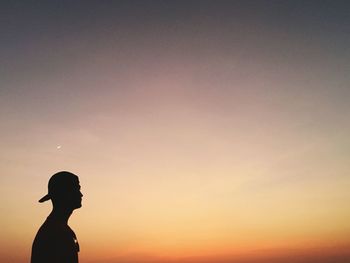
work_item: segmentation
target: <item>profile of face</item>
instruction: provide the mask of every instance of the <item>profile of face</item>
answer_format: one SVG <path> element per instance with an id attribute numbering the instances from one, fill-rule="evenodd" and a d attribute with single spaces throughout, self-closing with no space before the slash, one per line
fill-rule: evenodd
<path id="1" fill-rule="evenodd" d="M 68 184 L 63 188 L 65 189 L 61 189 L 54 194 L 52 198 L 53 203 L 58 206 L 63 207 L 67 209 L 72 210 L 80 208 L 82 205 L 82 199 L 83 195 L 81 192 L 81 186 L 80 186 L 78 177 L 76 177 Z"/>
<path id="2" fill-rule="evenodd" d="M 83 195 L 81 192 L 81 187 L 79 183 L 79 182 L 78 178 L 76 184 L 73 185 L 71 191 L 68 191 L 67 194 L 67 205 L 69 205 L 72 209 L 76 209 L 81 207 L 82 205 L 82 199 Z"/>

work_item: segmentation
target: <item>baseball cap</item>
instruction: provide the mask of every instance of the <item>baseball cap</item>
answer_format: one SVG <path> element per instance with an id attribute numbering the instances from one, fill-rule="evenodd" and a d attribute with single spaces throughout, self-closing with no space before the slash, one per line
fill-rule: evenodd
<path id="1" fill-rule="evenodd" d="M 48 200 L 52 199 L 53 196 L 64 195 L 64 194 L 67 190 L 71 190 L 75 188 L 77 186 L 79 186 L 79 181 L 78 176 L 70 172 L 65 171 L 61 171 L 51 176 L 48 183 L 48 193 L 39 200 L 40 203 L 44 202 Z"/>

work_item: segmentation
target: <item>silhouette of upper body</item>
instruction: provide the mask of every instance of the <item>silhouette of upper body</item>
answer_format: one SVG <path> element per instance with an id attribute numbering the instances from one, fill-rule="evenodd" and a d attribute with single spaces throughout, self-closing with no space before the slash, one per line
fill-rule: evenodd
<path id="1" fill-rule="evenodd" d="M 53 206 L 53 210 L 52 211 L 38 231 L 34 240 L 32 248 L 31 263 L 78 263 L 78 259 L 79 245 L 75 233 L 68 225 L 68 220 L 74 210 L 81 207 L 82 195 L 80 191 L 79 178 L 75 175 L 69 172 L 60 172 L 55 174 L 50 178 L 48 187 L 49 189 L 49 193 L 38 201 L 43 202 L 51 199 Z"/>

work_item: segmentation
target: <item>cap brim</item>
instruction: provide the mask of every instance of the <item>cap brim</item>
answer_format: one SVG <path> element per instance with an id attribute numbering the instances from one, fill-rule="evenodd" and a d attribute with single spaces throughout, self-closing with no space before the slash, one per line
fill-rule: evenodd
<path id="1" fill-rule="evenodd" d="M 51 198 L 48 194 L 46 195 L 39 200 L 40 203 L 47 201 L 51 199 Z"/>

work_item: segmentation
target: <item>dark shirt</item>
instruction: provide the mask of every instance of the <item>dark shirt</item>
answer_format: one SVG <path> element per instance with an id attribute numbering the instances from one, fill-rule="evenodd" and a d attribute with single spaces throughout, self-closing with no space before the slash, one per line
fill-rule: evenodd
<path id="1" fill-rule="evenodd" d="M 31 263 L 78 263 L 78 259 L 79 245 L 75 234 L 73 231 L 66 223 L 56 219 L 49 216 L 40 228 L 34 240 L 32 248 Z"/>

